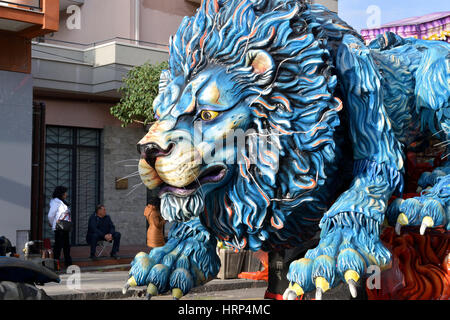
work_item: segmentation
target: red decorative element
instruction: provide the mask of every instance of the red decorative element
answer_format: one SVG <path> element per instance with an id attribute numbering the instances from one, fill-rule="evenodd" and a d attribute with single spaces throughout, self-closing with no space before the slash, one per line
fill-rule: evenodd
<path id="1" fill-rule="evenodd" d="M 405 192 L 410 193 L 415 193 L 418 186 L 418 181 L 421 175 L 425 172 L 432 172 L 434 168 L 441 166 L 443 162 L 441 158 L 443 154 L 439 153 L 432 158 L 427 161 L 425 161 L 419 157 L 418 160 L 417 154 L 413 152 L 407 152 L 406 159 L 406 167 L 408 168 L 405 179 L 406 181 Z"/>
<path id="2" fill-rule="evenodd" d="M 244 279 L 257 280 L 263 280 L 267 282 L 268 280 L 268 269 L 266 268 L 261 271 L 253 272 L 240 272 L 242 273 L 238 274 L 238 278 Z"/>
<path id="3" fill-rule="evenodd" d="M 446 260 L 444 264 L 444 267 L 446 264 L 447 268 L 447 273 L 449 277 L 450 275 L 450 254 L 448 254 L 446 258 Z"/>
<path id="4" fill-rule="evenodd" d="M 268 256 L 267 252 L 259 251 L 255 253 L 261 262 L 263 266 L 263 270 L 262 271 L 252 272 L 242 272 L 238 274 L 238 278 L 256 280 L 263 280 L 267 282 L 268 282 L 268 275 L 269 269 L 268 260 Z"/>
<path id="5" fill-rule="evenodd" d="M 385 300 L 389 299 L 402 300 L 450 300 L 450 277 L 448 257 L 450 250 L 450 233 L 442 228 L 435 228 L 430 230 L 422 237 L 418 232 L 418 227 L 403 227 L 410 230 L 397 237 L 393 228 L 389 227 L 382 232 L 381 239 L 393 255 L 393 260 L 391 268 L 381 273 L 381 289 L 367 290 L 369 300 Z"/>

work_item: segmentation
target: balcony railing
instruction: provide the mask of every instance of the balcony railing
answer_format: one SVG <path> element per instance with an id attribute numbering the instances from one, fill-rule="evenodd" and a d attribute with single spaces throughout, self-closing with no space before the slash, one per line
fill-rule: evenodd
<path id="1" fill-rule="evenodd" d="M 42 5 L 41 0 L 19 0 L 13 1 L 15 0 L 4 1 L 0 0 L 0 6 L 16 7 L 19 8 L 23 9 L 40 10 L 42 9 Z"/>
<path id="2" fill-rule="evenodd" d="M 91 49 L 98 46 L 113 42 L 117 42 L 123 44 L 146 47 L 167 51 L 168 49 L 168 44 L 164 44 L 140 40 L 136 40 L 128 38 L 120 37 L 116 37 L 90 43 L 81 43 L 50 38 L 48 37 L 39 37 L 34 39 L 33 43 L 44 43 L 56 45 L 65 46 L 77 49 L 83 49 L 81 50 Z"/>

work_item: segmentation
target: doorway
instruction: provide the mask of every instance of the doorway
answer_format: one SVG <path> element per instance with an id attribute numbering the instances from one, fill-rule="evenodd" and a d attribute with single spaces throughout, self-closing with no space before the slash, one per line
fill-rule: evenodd
<path id="1" fill-rule="evenodd" d="M 68 196 L 67 200 L 70 206 L 71 213 L 74 226 L 71 236 L 71 245 L 83 245 L 87 243 L 85 239 L 87 231 L 89 217 L 94 211 L 100 199 L 100 158 L 101 130 L 97 129 L 54 126 L 48 125 L 46 129 L 45 156 L 44 191 L 45 203 L 43 225 L 43 238 L 54 238 L 53 232 L 48 224 L 47 214 L 49 209 L 49 204 L 54 188 L 59 185 L 67 186 L 68 190 Z"/>

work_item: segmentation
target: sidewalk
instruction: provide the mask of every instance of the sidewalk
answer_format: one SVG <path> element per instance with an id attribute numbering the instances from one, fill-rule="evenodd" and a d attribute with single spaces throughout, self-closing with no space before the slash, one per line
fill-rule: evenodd
<path id="1" fill-rule="evenodd" d="M 112 259 L 109 255 L 111 250 L 111 246 L 109 246 L 104 250 L 102 254 L 98 259 L 94 261 L 89 258 L 90 249 L 89 246 L 75 246 L 71 247 L 71 255 L 74 265 L 78 265 L 84 271 L 89 271 L 93 270 L 97 267 L 116 266 L 129 265 L 130 263 L 137 253 L 142 251 L 148 253 L 150 249 L 144 245 L 125 245 L 121 246 L 118 255 L 121 259 Z"/>
<path id="2" fill-rule="evenodd" d="M 140 287 L 130 288 L 125 296 L 122 293 L 122 289 L 128 277 L 128 271 L 111 271 L 109 272 L 83 272 L 79 275 L 81 276 L 79 289 L 73 289 L 69 286 L 74 283 L 74 275 L 64 274 L 60 275 L 61 282 L 59 284 L 55 283 L 50 283 L 38 287 L 43 290 L 52 298 L 58 300 L 90 300 L 111 299 L 137 297 L 145 297 L 145 287 Z M 193 289 L 190 293 L 205 293 L 215 291 L 231 290 L 249 288 L 260 288 L 267 287 L 267 282 L 263 281 L 258 281 L 243 279 L 226 279 L 228 280 L 215 279 L 202 286 Z"/>

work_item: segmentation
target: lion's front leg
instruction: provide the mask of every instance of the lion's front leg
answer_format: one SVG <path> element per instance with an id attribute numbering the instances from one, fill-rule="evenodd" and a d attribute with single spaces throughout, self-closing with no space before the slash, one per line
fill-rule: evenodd
<path id="1" fill-rule="evenodd" d="M 419 232 L 423 236 L 428 228 L 440 226 L 450 231 L 450 174 L 439 176 L 433 185 L 422 191 L 420 196 L 406 199 L 397 198 L 390 206 L 386 214 L 389 224 L 395 227 L 396 234 L 401 235 L 401 226 L 420 226 Z M 442 168 L 434 171 L 445 172 Z"/>
<path id="2" fill-rule="evenodd" d="M 322 294 L 342 282 L 347 283 L 352 297 L 356 298 L 357 285 L 369 266 L 375 265 L 382 268 L 390 264 L 391 254 L 383 245 L 379 238 L 381 226 L 389 197 L 391 193 L 389 184 L 380 182 L 387 179 L 382 177 L 383 171 L 378 178 L 368 177 L 362 174 L 355 178 L 350 189 L 342 194 L 321 220 L 321 239 L 317 247 L 308 251 L 305 257 L 292 263 L 289 270 L 288 279 L 291 284 L 285 293 L 285 299 L 291 299 L 306 292 L 316 289 L 316 299 L 321 299 Z"/>
<path id="3" fill-rule="evenodd" d="M 411 198 L 404 200 L 399 198 L 392 203 L 387 212 L 387 218 L 389 223 L 394 226 L 397 234 L 400 235 L 402 226 L 420 226 L 419 232 L 423 235 L 427 228 L 441 226 L 450 231 L 450 159 L 441 166 L 435 169 L 431 172 L 425 172 L 420 178 L 418 182 L 418 192 L 420 192 L 420 196 Z M 448 143 L 450 139 L 450 118 L 445 118 L 441 125 L 441 132 L 443 132 L 444 142 Z M 450 153 L 450 147 L 447 147 L 445 157 Z"/>
<path id="4" fill-rule="evenodd" d="M 348 118 L 354 157 L 354 177 L 351 187 L 340 196 L 324 216 L 321 222 L 321 239 L 317 248 L 308 251 L 305 257 L 291 264 L 288 279 L 292 282 L 285 294 L 285 298 L 293 298 L 301 293 L 316 289 L 316 297 L 321 299 L 322 293 L 335 286 L 341 281 L 348 283 L 353 297 L 355 293 L 355 285 L 364 273 L 369 265 L 386 266 L 390 261 L 391 254 L 382 244 L 379 239 L 380 227 L 383 221 L 388 201 L 395 190 L 401 190 L 403 185 L 402 177 L 403 165 L 401 146 L 392 129 L 389 118 L 383 104 L 382 78 L 371 56 L 370 51 L 360 40 L 350 35 L 346 35 L 339 48 L 336 61 L 342 87 L 344 108 Z"/>
<path id="5" fill-rule="evenodd" d="M 198 218 L 185 223 L 179 223 L 172 227 L 169 236 L 169 240 L 165 246 L 153 249 L 148 255 L 144 253 L 139 253 L 132 262 L 128 280 L 125 289 L 129 286 L 142 286 L 147 285 L 147 298 L 149 299 L 153 296 L 164 293 L 170 290 L 175 300 L 178 299 L 189 292 L 192 288 L 203 284 L 215 277 L 219 270 L 220 266 L 220 260 L 216 253 L 216 242 L 201 224 Z"/>

